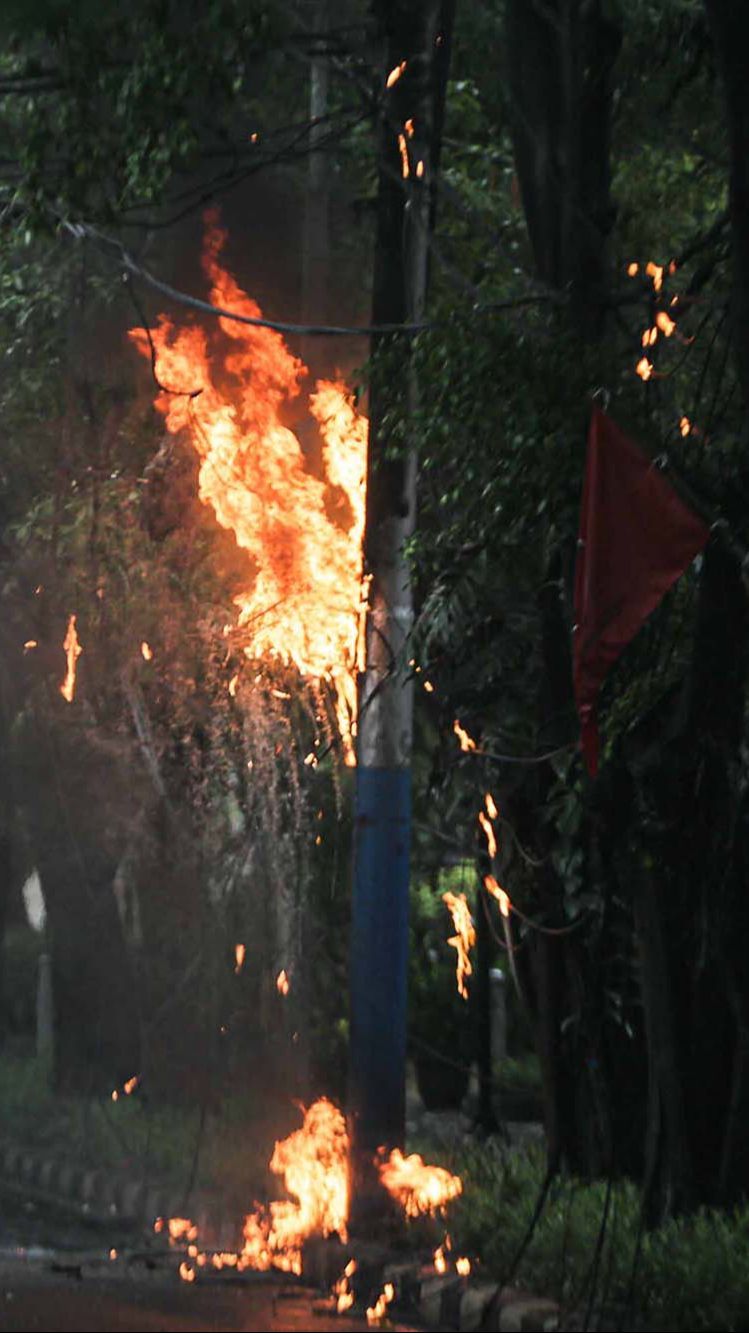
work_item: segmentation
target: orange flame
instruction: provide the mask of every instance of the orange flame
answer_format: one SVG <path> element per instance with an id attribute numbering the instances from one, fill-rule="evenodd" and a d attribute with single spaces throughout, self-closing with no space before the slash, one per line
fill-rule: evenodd
<path id="1" fill-rule="evenodd" d="M 279 993 L 284 996 L 288 995 L 290 988 L 290 981 L 284 968 L 279 973 L 276 979 L 276 985 Z"/>
<path id="2" fill-rule="evenodd" d="M 653 376 L 653 365 L 645 356 L 637 363 L 636 372 L 641 379 L 647 381 Z"/>
<path id="3" fill-rule="evenodd" d="M 414 127 L 413 118 L 408 118 L 404 123 L 404 129 L 408 138 L 412 138 L 415 132 Z"/>
<path id="4" fill-rule="evenodd" d="M 505 917 L 509 916 L 512 904 L 508 894 L 499 884 L 494 875 L 486 875 L 483 881 L 486 891 L 498 901 L 501 914 Z"/>
<path id="5" fill-rule="evenodd" d="M 403 179 L 407 179 L 410 174 L 410 164 L 406 137 L 402 133 L 398 133 L 398 143 L 401 159 L 401 169 Z"/>
<path id="6" fill-rule="evenodd" d="M 378 1324 L 386 1315 L 388 1305 L 393 1301 L 395 1293 L 393 1284 L 388 1282 L 384 1286 L 383 1290 L 378 1297 L 374 1307 L 368 1307 L 366 1311 L 366 1317 L 369 1325 Z"/>
<path id="7" fill-rule="evenodd" d="M 469 1258 L 465 1257 L 459 1257 L 456 1261 L 456 1267 L 457 1273 L 461 1276 L 468 1276 L 471 1271 L 471 1262 Z"/>
<path id="8" fill-rule="evenodd" d="M 407 61 L 403 60 L 390 71 L 386 80 L 386 88 L 388 89 L 392 88 L 397 81 L 401 78 L 407 67 Z"/>
<path id="9" fill-rule="evenodd" d="M 153 658 L 153 651 L 147 641 L 143 641 L 141 644 L 141 653 L 145 661 L 150 662 Z"/>
<path id="10" fill-rule="evenodd" d="M 194 1269 L 191 1265 L 184 1261 L 179 1265 L 179 1275 L 182 1280 L 188 1283 L 193 1283 L 196 1279 L 196 1274 Z"/>
<path id="11" fill-rule="evenodd" d="M 60 692 L 69 704 L 73 701 L 75 690 L 77 666 L 77 660 L 83 650 L 78 639 L 76 627 L 76 615 L 72 614 L 69 618 L 67 630 L 63 644 L 63 648 L 67 657 L 67 671 L 65 679 L 60 688 Z"/>
<path id="12" fill-rule="evenodd" d="M 477 817 L 483 831 L 487 840 L 488 853 L 491 859 L 496 858 L 498 847 L 496 836 L 492 824 L 484 811 L 480 811 Z"/>
<path id="13" fill-rule="evenodd" d="M 328 1099 L 321 1098 L 305 1111 L 303 1126 L 284 1140 L 276 1142 L 269 1169 L 284 1177 L 285 1188 L 297 1201 L 272 1202 L 268 1210 L 260 1209 L 244 1219 L 244 1243 L 239 1266 L 265 1270 L 274 1267 L 300 1274 L 301 1270 L 301 1247 L 305 1239 L 314 1233 L 326 1236 L 336 1233 L 345 1241 L 348 1210 L 348 1138 L 344 1116 Z"/>
<path id="14" fill-rule="evenodd" d="M 139 1083 L 139 1076 L 133 1076 L 124 1083 L 123 1088 L 125 1095 L 129 1096 L 134 1092 Z"/>
<path id="15" fill-rule="evenodd" d="M 440 1246 L 435 1251 L 433 1257 L 433 1262 L 436 1272 L 441 1275 L 447 1271 L 447 1261 L 442 1247 Z"/>
<path id="16" fill-rule="evenodd" d="M 353 1306 L 355 1298 L 350 1283 L 350 1279 L 356 1270 L 356 1260 L 350 1259 L 345 1268 L 343 1275 L 335 1284 L 333 1292 L 336 1299 L 335 1306 L 337 1314 L 344 1313 Z"/>
<path id="17" fill-rule="evenodd" d="M 416 170 L 416 175 L 419 179 L 423 178 L 425 169 L 424 162 L 421 158 L 417 163 Z"/>
<path id="18" fill-rule="evenodd" d="M 465 752 L 474 752 L 478 749 L 475 741 L 466 730 L 462 727 L 456 718 L 453 724 L 453 730 L 459 741 L 461 750 Z"/>
<path id="19" fill-rule="evenodd" d="M 456 979 L 458 992 L 465 999 L 469 998 L 464 979 L 472 974 L 472 965 L 470 959 L 470 950 L 475 943 L 476 937 L 475 930 L 469 908 L 464 894 L 455 895 L 448 891 L 441 896 L 451 914 L 456 934 L 448 939 L 448 943 L 456 949 Z"/>
<path id="20" fill-rule="evenodd" d="M 661 290 L 663 282 L 664 267 L 656 264 L 650 260 L 646 266 L 645 272 L 648 276 L 652 277 L 654 290 L 657 292 Z"/>
<path id="21" fill-rule="evenodd" d="M 24 642 L 24 652 L 34 649 L 38 646 L 38 641 L 34 639 L 30 639 Z"/>
<path id="22" fill-rule="evenodd" d="M 242 943 L 237 943 L 235 946 L 235 974 L 239 974 L 245 961 L 246 955 L 246 946 Z"/>
<path id="23" fill-rule="evenodd" d="M 688 417 L 684 415 L 681 418 L 679 422 L 679 427 L 681 435 L 685 437 L 691 433 L 693 428 L 691 423 Z"/>
<path id="24" fill-rule="evenodd" d="M 656 324 L 666 337 L 670 337 L 677 327 L 675 321 L 671 319 L 665 311 L 659 311 L 656 316 Z"/>
<path id="25" fill-rule="evenodd" d="M 495 820 L 498 818 L 499 812 L 491 792 L 487 792 L 485 795 L 485 807 L 490 819 Z"/>
<path id="26" fill-rule="evenodd" d="M 380 1160 L 377 1164 L 381 1183 L 403 1208 L 408 1217 L 415 1217 L 426 1214 L 433 1215 L 443 1210 L 450 1201 L 462 1193 L 463 1186 L 460 1177 L 453 1175 L 443 1167 L 426 1165 L 419 1154 L 412 1154 L 405 1158 L 397 1147 L 386 1160 Z"/>
<path id="27" fill-rule="evenodd" d="M 356 706 L 355 671 L 362 597 L 362 536 L 364 527 L 367 424 L 340 381 L 318 381 L 308 403 L 322 442 L 322 480 L 308 471 L 298 438 L 283 422 L 285 408 L 300 392 L 299 382 L 307 371 L 276 331 L 221 319 L 219 333 L 213 335 L 220 362 L 213 371 L 208 336 L 196 325 L 175 326 L 162 314 L 152 334 L 160 379 L 172 389 L 201 393 L 196 397 L 160 393 L 154 402 L 171 434 L 186 430 L 200 459 L 199 495 L 248 556 L 247 587 L 235 597 L 239 628 L 245 631 L 244 652 L 253 658 L 267 654 L 332 687 L 346 763 L 354 764 L 352 732 Z M 262 311 L 218 262 L 226 237 L 214 214 L 208 214 L 203 260 L 212 302 L 249 317 L 258 318 Z M 150 359 L 149 339 L 143 329 L 132 329 L 128 335 L 140 353 Z M 330 517 L 333 503 L 342 518 Z"/>
<path id="28" fill-rule="evenodd" d="M 630 277 L 636 276 L 639 270 L 639 264 L 634 261 L 629 263 L 627 268 L 627 272 Z"/>

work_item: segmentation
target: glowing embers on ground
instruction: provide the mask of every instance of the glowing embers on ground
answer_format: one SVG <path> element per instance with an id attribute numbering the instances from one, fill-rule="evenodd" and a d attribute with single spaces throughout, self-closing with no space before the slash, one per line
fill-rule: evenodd
<path id="1" fill-rule="evenodd" d="M 274 1267 L 299 1274 L 302 1270 L 302 1244 L 312 1234 L 327 1236 L 336 1233 L 345 1241 L 347 1234 L 349 1195 L 348 1162 L 349 1142 L 344 1115 L 338 1108 L 324 1098 L 314 1103 L 305 1113 L 302 1127 L 286 1139 L 277 1142 L 270 1163 L 270 1170 L 283 1177 L 286 1190 L 297 1200 L 275 1202 L 247 1216 L 244 1225 L 244 1244 L 238 1266 L 266 1270 Z"/>
<path id="2" fill-rule="evenodd" d="M 155 401 L 171 434 L 186 430 L 200 459 L 199 495 L 248 556 L 247 587 L 235 597 L 245 653 L 252 658 L 267 654 L 296 667 L 303 676 L 331 683 L 346 760 L 352 764 L 356 698 L 355 681 L 362 603 L 362 538 L 364 522 L 367 424 L 340 381 L 318 381 L 309 399 L 309 412 L 317 424 L 322 446 L 322 478 L 308 471 L 299 439 L 283 421 L 285 410 L 298 395 L 306 369 L 277 332 L 221 319 L 210 337 L 197 325 L 176 326 L 163 314 L 152 332 L 159 381 L 173 392 L 160 392 Z M 226 238 L 213 215 L 207 215 L 203 265 L 213 303 L 256 319 L 262 311 L 218 262 Z M 129 337 L 147 359 L 152 354 L 145 330 L 132 329 Z"/>

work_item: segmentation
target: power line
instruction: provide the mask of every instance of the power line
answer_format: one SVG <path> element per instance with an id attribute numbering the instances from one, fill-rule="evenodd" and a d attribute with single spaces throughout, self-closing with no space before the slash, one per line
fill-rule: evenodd
<path id="1" fill-rule="evenodd" d="M 450 327 L 456 320 L 472 320 L 477 316 L 551 302 L 557 299 L 553 293 L 545 292 L 488 303 L 476 303 L 470 309 L 454 312 L 449 319 L 426 320 L 409 323 L 389 323 L 362 325 L 303 324 L 244 315 L 193 296 L 164 282 L 139 264 L 122 242 L 105 234 L 89 224 L 64 220 L 61 227 L 76 239 L 89 239 L 101 246 L 117 252 L 127 275 L 132 275 L 176 303 L 214 317 L 226 319 L 253 327 L 264 327 L 280 333 L 310 336 L 369 336 L 402 333 L 412 334 L 433 329 Z"/>

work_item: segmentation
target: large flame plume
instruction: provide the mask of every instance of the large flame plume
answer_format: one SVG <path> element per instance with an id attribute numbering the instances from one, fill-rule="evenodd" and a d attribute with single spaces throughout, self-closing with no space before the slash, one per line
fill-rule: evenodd
<path id="1" fill-rule="evenodd" d="M 322 441 L 322 479 L 309 472 L 298 437 L 284 422 L 284 411 L 299 394 L 306 369 L 275 330 L 219 319 L 224 348 L 219 355 L 203 329 L 193 324 L 177 327 L 163 313 L 152 333 L 158 379 L 172 392 L 159 392 L 154 402 L 171 434 L 186 430 L 200 459 L 199 495 L 248 556 L 247 587 L 235 597 L 246 655 L 253 658 L 266 654 L 296 667 L 302 675 L 331 684 L 346 761 L 353 764 L 356 695 L 355 682 L 362 602 L 362 539 L 364 523 L 367 424 L 340 381 L 318 381 L 308 401 Z M 206 234 L 202 262 L 213 303 L 254 319 L 261 316 L 261 310 L 218 261 L 227 237 L 213 213 L 206 215 Z M 133 328 L 128 335 L 144 357 L 152 356 L 147 331 Z"/>

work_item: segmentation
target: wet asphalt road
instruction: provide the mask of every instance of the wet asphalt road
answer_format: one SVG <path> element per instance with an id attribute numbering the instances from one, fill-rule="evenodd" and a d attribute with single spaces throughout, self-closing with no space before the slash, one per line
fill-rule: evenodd
<path id="1" fill-rule="evenodd" d="M 336 1333 L 367 1329 L 366 1321 L 322 1313 L 315 1294 L 301 1288 L 268 1282 L 264 1276 L 235 1284 L 216 1275 L 190 1285 L 177 1277 L 178 1261 L 169 1256 L 152 1270 L 139 1258 L 128 1259 L 123 1237 L 86 1228 L 62 1215 L 30 1207 L 16 1196 L 0 1192 L 0 1331 L 10 1333 L 144 1333 L 250 1333 L 254 1331 Z M 119 1244 L 122 1257 L 109 1261 L 109 1248 Z M 390 1325 L 404 1330 L 412 1326 Z"/>

